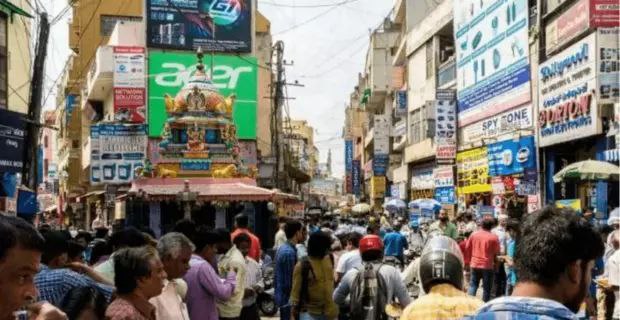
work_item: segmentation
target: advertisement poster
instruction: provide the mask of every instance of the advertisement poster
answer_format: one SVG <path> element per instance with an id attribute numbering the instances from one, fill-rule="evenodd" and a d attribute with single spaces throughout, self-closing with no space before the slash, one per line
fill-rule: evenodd
<path id="1" fill-rule="evenodd" d="M 138 123 L 144 123 L 146 115 L 146 102 L 145 91 L 146 93 L 145 68 L 145 49 L 142 47 L 134 47 L 117 46 L 113 47 L 114 61 L 113 89 L 114 99 L 114 121 Z"/>
<path id="2" fill-rule="evenodd" d="M 21 173 L 23 166 L 24 146 L 26 134 L 26 124 L 23 120 L 24 115 L 16 112 L 0 109 L 0 151 L 0 172 Z"/>
<path id="3" fill-rule="evenodd" d="M 345 140 L 345 171 L 347 172 L 351 172 L 352 168 L 353 154 L 353 141 L 351 140 Z"/>
<path id="4" fill-rule="evenodd" d="M 147 0 L 147 43 L 149 47 L 183 50 L 189 50 L 193 51 L 200 47 L 206 52 L 244 53 L 251 52 L 252 46 L 252 0 Z"/>
<path id="5" fill-rule="evenodd" d="M 488 162 L 487 147 L 481 147 L 457 153 L 457 192 L 460 194 L 464 194 L 488 192 L 492 190 L 488 173 Z"/>
<path id="6" fill-rule="evenodd" d="M 620 6 L 617 0 L 590 0 L 590 25 L 593 27 L 616 27 L 620 26 Z"/>
<path id="7" fill-rule="evenodd" d="M 378 176 L 384 176 L 386 175 L 389 163 L 389 155 L 387 154 L 375 154 L 373 159 L 372 160 L 372 169 L 373 175 Z"/>
<path id="8" fill-rule="evenodd" d="M 517 142 L 511 139 L 487 145 L 488 151 L 489 176 L 498 176 L 518 174 L 523 174 L 525 169 L 536 169 L 536 153 L 534 136 L 521 137 Z"/>
<path id="9" fill-rule="evenodd" d="M 257 60 L 253 57 L 246 57 L 215 55 L 214 60 L 213 73 L 211 77 L 213 83 L 223 96 L 235 94 L 236 98 L 233 111 L 233 119 L 236 126 L 238 139 L 256 139 L 257 89 Z M 160 137 L 167 117 L 165 110 L 164 99 L 165 94 L 174 95 L 186 84 L 194 73 L 197 61 L 195 53 L 167 52 L 156 51 L 150 50 L 149 55 L 149 75 L 148 110 L 148 129 L 149 137 Z M 211 58 L 205 58 L 204 63 L 208 75 L 211 71 Z"/>
<path id="10" fill-rule="evenodd" d="M 540 147 L 544 147 L 567 141 L 572 141 L 600 133 L 601 127 L 595 92 L 596 88 L 596 32 L 550 58 L 539 66 L 539 94 L 538 123 L 540 135 Z"/>
<path id="11" fill-rule="evenodd" d="M 386 186 L 386 184 L 385 177 L 380 176 L 382 177 L 373 176 L 371 179 L 371 195 L 374 199 L 383 198 L 385 194 Z"/>
<path id="12" fill-rule="evenodd" d="M 352 189 L 354 195 L 359 196 L 361 195 L 361 184 L 362 180 L 361 173 L 361 167 L 360 160 L 353 160 L 352 165 Z"/>
<path id="13" fill-rule="evenodd" d="M 597 53 L 598 65 L 597 69 L 598 73 L 598 103 L 616 103 L 620 101 L 620 45 L 619 41 L 620 37 L 620 28 L 599 28 L 597 31 Z"/>
<path id="14" fill-rule="evenodd" d="M 459 126 L 464 126 L 526 103 L 530 101 L 530 77 L 528 33 L 528 0 L 502 0 L 498 1 L 454 0 L 454 15 L 458 104 L 458 118 Z"/>
<path id="15" fill-rule="evenodd" d="M 243 165 L 252 168 L 256 168 L 258 164 L 257 155 L 257 147 L 255 141 L 238 141 L 240 150 L 239 157 Z"/>
<path id="16" fill-rule="evenodd" d="M 92 185 L 122 183 L 130 183 L 135 177 L 135 169 L 139 167 L 143 167 L 143 162 L 145 158 L 147 150 L 146 124 L 137 125 L 111 124 L 99 124 L 91 126 L 91 176 L 90 180 Z"/>
<path id="17" fill-rule="evenodd" d="M 562 200 L 556 200 L 555 203 L 556 207 L 561 208 L 569 208 L 573 209 L 576 213 L 581 214 L 581 208 L 582 208 L 580 199 L 566 199 Z"/>
<path id="18" fill-rule="evenodd" d="M 406 116 L 408 111 L 407 96 L 407 91 L 405 90 L 398 90 L 396 94 L 396 100 L 395 98 L 396 107 L 394 113 L 395 111 L 395 116 L 398 117 Z"/>
<path id="19" fill-rule="evenodd" d="M 389 154 L 390 148 L 390 138 L 391 120 L 391 116 L 380 114 L 382 115 L 374 115 L 373 123 L 374 139 L 374 154 Z"/>
<path id="20" fill-rule="evenodd" d="M 452 166 L 438 166 L 433 169 L 433 175 L 435 188 L 445 187 L 449 187 L 454 186 L 454 177 L 453 170 Z"/>
<path id="21" fill-rule="evenodd" d="M 435 188 L 435 194 L 434 199 L 443 204 L 453 204 L 456 202 L 455 189 L 454 187 L 442 187 L 438 188 Z"/>
<path id="22" fill-rule="evenodd" d="M 545 49 L 547 54 L 554 52 L 558 48 L 567 43 L 572 39 L 576 38 L 588 29 L 590 25 L 589 2 L 592 0 L 580 0 L 572 5 L 570 8 L 556 18 L 552 20 L 546 25 L 545 30 L 546 37 L 545 40 Z"/>
<path id="23" fill-rule="evenodd" d="M 459 137 L 460 141 L 466 141 L 470 143 L 478 141 L 482 139 L 494 138 L 498 136 L 511 133 L 520 130 L 532 128 L 534 123 L 531 104 L 528 104 L 500 114 L 499 114 L 478 122 L 469 125 L 465 127 L 461 128 Z"/>
<path id="24" fill-rule="evenodd" d="M 435 188 L 434 182 L 433 167 L 431 166 L 424 167 L 417 167 L 412 169 L 411 182 L 411 190 L 426 190 Z"/>
<path id="25" fill-rule="evenodd" d="M 437 95 L 437 99 L 435 102 L 435 110 L 436 114 L 435 129 L 436 159 L 439 162 L 444 162 L 453 161 L 456 156 L 457 147 L 456 134 L 457 119 L 456 118 L 456 102 L 454 99 L 454 93 L 451 89 L 447 92 L 443 93 L 438 90 Z"/>

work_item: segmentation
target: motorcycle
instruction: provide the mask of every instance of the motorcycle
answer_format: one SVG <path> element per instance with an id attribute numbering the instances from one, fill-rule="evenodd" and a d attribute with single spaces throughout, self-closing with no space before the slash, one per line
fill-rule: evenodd
<path id="1" fill-rule="evenodd" d="M 274 293 L 274 269 L 270 266 L 263 269 L 262 273 L 264 286 L 263 290 L 257 292 L 257 299 L 256 301 L 258 308 L 262 314 L 268 317 L 272 317 L 277 313 L 278 309 L 275 302 Z"/>

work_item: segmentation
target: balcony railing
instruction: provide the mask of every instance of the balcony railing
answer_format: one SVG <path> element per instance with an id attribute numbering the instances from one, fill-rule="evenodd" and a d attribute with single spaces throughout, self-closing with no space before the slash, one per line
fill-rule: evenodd
<path id="1" fill-rule="evenodd" d="M 456 66 L 455 59 L 450 59 L 445 63 L 438 68 L 438 87 L 440 88 L 456 80 Z"/>

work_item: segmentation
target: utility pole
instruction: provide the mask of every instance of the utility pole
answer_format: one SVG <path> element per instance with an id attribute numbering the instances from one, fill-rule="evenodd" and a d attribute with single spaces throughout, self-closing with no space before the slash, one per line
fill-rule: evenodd
<path id="1" fill-rule="evenodd" d="M 39 144 L 39 131 L 42 106 L 41 105 L 42 101 L 44 78 L 44 69 L 50 28 L 47 13 L 43 11 L 40 15 L 39 33 L 36 43 L 30 94 L 27 119 L 27 142 L 24 151 L 24 166 L 22 172 L 22 182 L 36 193 L 37 192 L 38 168 L 38 163 L 37 159 Z"/>
<path id="2" fill-rule="evenodd" d="M 276 163 L 274 173 L 275 184 L 278 189 L 282 189 L 281 182 L 280 183 L 279 172 L 284 172 L 284 164 L 281 158 L 282 151 L 281 140 L 282 117 L 281 112 L 284 99 L 284 65 L 283 61 L 284 47 L 284 43 L 281 41 L 277 41 L 274 46 L 275 52 L 275 67 L 276 79 L 275 84 L 272 85 L 273 94 L 272 127 L 272 132 L 273 136 L 272 143 L 272 150 L 274 151 Z"/>

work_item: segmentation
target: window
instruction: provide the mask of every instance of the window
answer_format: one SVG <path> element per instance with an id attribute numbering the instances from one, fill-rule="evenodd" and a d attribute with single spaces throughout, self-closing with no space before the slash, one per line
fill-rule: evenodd
<path id="1" fill-rule="evenodd" d="M 8 55 L 7 44 L 8 40 L 7 25 L 7 16 L 4 14 L 0 14 L 0 109 L 7 109 L 8 103 Z"/>
<path id="2" fill-rule="evenodd" d="M 413 111 L 410 116 L 410 133 L 411 143 L 414 144 L 419 143 L 421 140 L 421 109 L 416 109 L 418 110 Z"/>
<path id="3" fill-rule="evenodd" d="M 115 26 L 117 21 L 142 21 L 142 17 L 120 16 L 102 15 L 100 18 L 100 32 L 101 36 L 110 36 Z"/>
<path id="4" fill-rule="evenodd" d="M 433 40 L 432 38 L 427 41 L 425 48 L 426 46 L 426 79 L 428 79 L 432 77 L 434 73 L 433 70 L 433 57 L 434 53 L 433 48 Z"/>

